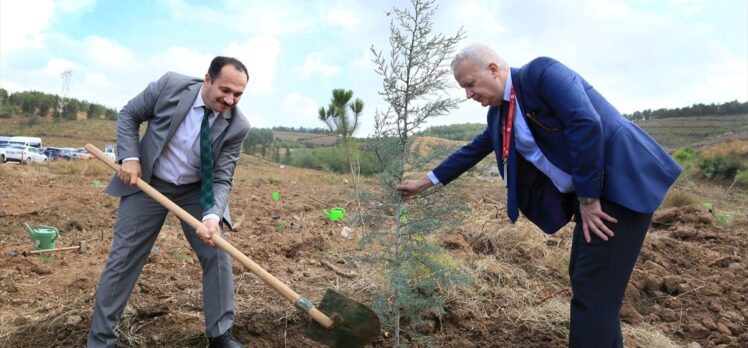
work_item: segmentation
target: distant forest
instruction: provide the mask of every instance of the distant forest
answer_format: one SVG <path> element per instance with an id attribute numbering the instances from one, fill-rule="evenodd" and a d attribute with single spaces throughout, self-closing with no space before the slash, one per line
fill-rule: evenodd
<path id="1" fill-rule="evenodd" d="M 330 130 L 326 128 L 321 128 L 291 127 L 279 126 L 275 126 L 271 128 L 272 131 L 281 132 L 305 133 L 318 134 L 326 134 L 324 135 L 330 134 Z"/>
<path id="2" fill-rule="evenodd" d="M 663 108 L 655 110 L 645 109 L 647 110 L 637 111 L 631 114 L 624 114 L 624 117 L 636 122 L 661 118 L 711 116 L 733 115 L 740 114 L 748 114 L 748 102 L 741 103 L 736 100 L 720 104 L 695 104 L 691 106 L 672 109 Z M 442 126 L 434 126 L 415 134 L 418 136 L 430 136 L 453 140 L 465 141 L 470 140 L 485 129 L 486 124 L 480 123 L 465 123 Z"/>
<path id="3" fill-rule="evenodd" d="M 83 101 L 73 98 L 60 98 L 59 96 L 36 91 L 27 91 L 11 93 L 0 87 L 0 118 L 8 118 L 15 114 L 22 114 L 29 117 L 43 117 L 50 116 L 70 120 L 77 119 L 79 115 L 88 118 L 101 118 L 114 120 L 117 116 L 117 110 L 109 108 L 99 104 Z"/>
<path id="4" fill-rule="evenodd" d="M 486 124 L 476 123 L 463 123 L 461 124 L 457 124 L 441 126 L 433 126 L 415 134 L 417 136 L 426 136 L 435 137 L 452 140 L 470 140 L 486 128 Z"/>
<path id="5" fill-rule="evenodd" d="M 70 120 L 76 119 L 80 116 L 87 118 L 99 118 L 116 120 L 118 111 L 102 105 L 72 98 L 60 98 L 60 96 L 36 91 L 28 91 L 9 93 L 5 88 L 0 88 L 0 118 L 8 118 L 15 114 L 20 114 L 30 117 L 43 117 L 50 116 Z M 623 116 L 635 122 L 663 118 L 709 116 L 748 114 L 748 102 L 734 101 L 718 104 L 694 104 L 690 106 L 671 109 L 667 108 L 662 108 L 654 110 L 646 109 Z M 418 136 L 430 136 L 453 140 L 470 140 L 485 128 L 485 124 L 479 123 L 465 123 L 443 126 L 435 126 L 414 134 Z M 274 126 L 271 131 L 319 134 L 330 134 L 329 128 L 318 128 Z"/>
<path id="6" fill-rule="evenodd" d="M 641 121 L 661 118 L 684 117 L 707 116 L 727 115 L 744 114 L 748 114 L 748 102 L 741 103 L 736 100 L 720 104 L 710 103 L 712 104 L 694 104 L 691 106 L 673 109 L 663 108 L 654 110 L 648 109 L 637 111 L 632 114 L 624 114 L 625 117 L 633 121 Z"/>

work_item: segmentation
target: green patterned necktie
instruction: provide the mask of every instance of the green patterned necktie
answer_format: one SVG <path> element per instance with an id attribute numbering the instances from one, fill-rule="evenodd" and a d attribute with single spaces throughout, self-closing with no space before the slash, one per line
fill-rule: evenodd
<path id="1" fill-rule="evenodd" d="M 213 158 L 212 154 L 209 118 L 213 111 L 206 106 L 205 107 L 204 117 L 201 124 L 200 135 L 201 174 L 201 184 L 200 205 L 203 210 L 206 211 L 214 206 L 214 195 Z"/>

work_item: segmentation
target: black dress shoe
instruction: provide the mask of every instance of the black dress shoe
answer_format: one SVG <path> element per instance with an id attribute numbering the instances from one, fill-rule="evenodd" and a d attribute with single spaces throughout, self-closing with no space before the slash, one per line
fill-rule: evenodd
<path id="1" fill-rule="evenodd" d="M 231 333 L 231 328 L 223 334 L 219 336 L 215 337 L 209 337 L 209 348 L 244 348 L 244 346 L 237 340 L 233 337 Z"/>

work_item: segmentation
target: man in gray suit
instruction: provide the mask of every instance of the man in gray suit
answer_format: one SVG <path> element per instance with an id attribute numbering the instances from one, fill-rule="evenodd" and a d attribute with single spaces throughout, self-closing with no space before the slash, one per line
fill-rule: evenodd
<path id="1" fill-rule="evenodd" d="M 115 328 L 167 215 L 166 209 L 135 186 L 139 177 L 203 222 L 197 230 L 182 222 L 185 237 L 197 255 L 203 271 L 203 302 L 206 330 L 211 347 L 243 347 L 232 335 L 231 330 L 235 318 L 234 311 L 232 270 L 230 256 L 215 247 L 211 236 L 222 233 L 221 222 L 231 225 L 228 201 L 233 173 L 250 125 L 237 106 L 249 80 L 246 67 L 237 59 L 219 56 L 213 59 L 203 80 L 168 72 L 127 103 L 118 115 L 117 126 L 118 159 L 122 159 L 120 169 L 106 189 L 109 194 L 121 197 L 111 250 L 98 287 L 87 347 L 114 347 L 118 338 Z M 148 123 L 145 133 L 139 141 L 139 129 L 142 122 Z"/>

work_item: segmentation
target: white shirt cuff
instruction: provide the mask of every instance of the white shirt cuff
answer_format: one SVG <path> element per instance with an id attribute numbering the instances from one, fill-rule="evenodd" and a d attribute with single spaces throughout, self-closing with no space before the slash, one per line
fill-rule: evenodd
<path id="1" fill-rule="evenodd" d="M 220 217 L 218 215 L 214 214 L 206 214 L 202 219 L 203 222 L 209 219 L 213 219 L 220 222 Z"/>
<path id="2" fill-rule="evenodd" d="M 139 158 L 137 157 L 129 157 L 131 158 L 126 158 L 122 160 L 123 163 L 129 161 L 139 161 Z"/>
<path id="3" fill-rule="evenodd" d="M 432 184 L 435 186 L 439 184 L 440 184 L 440 182 L 438 178 L 437 178 L 433 172 L 434 171 L 430 171 L 428 174 L 428 177 Z"/>

